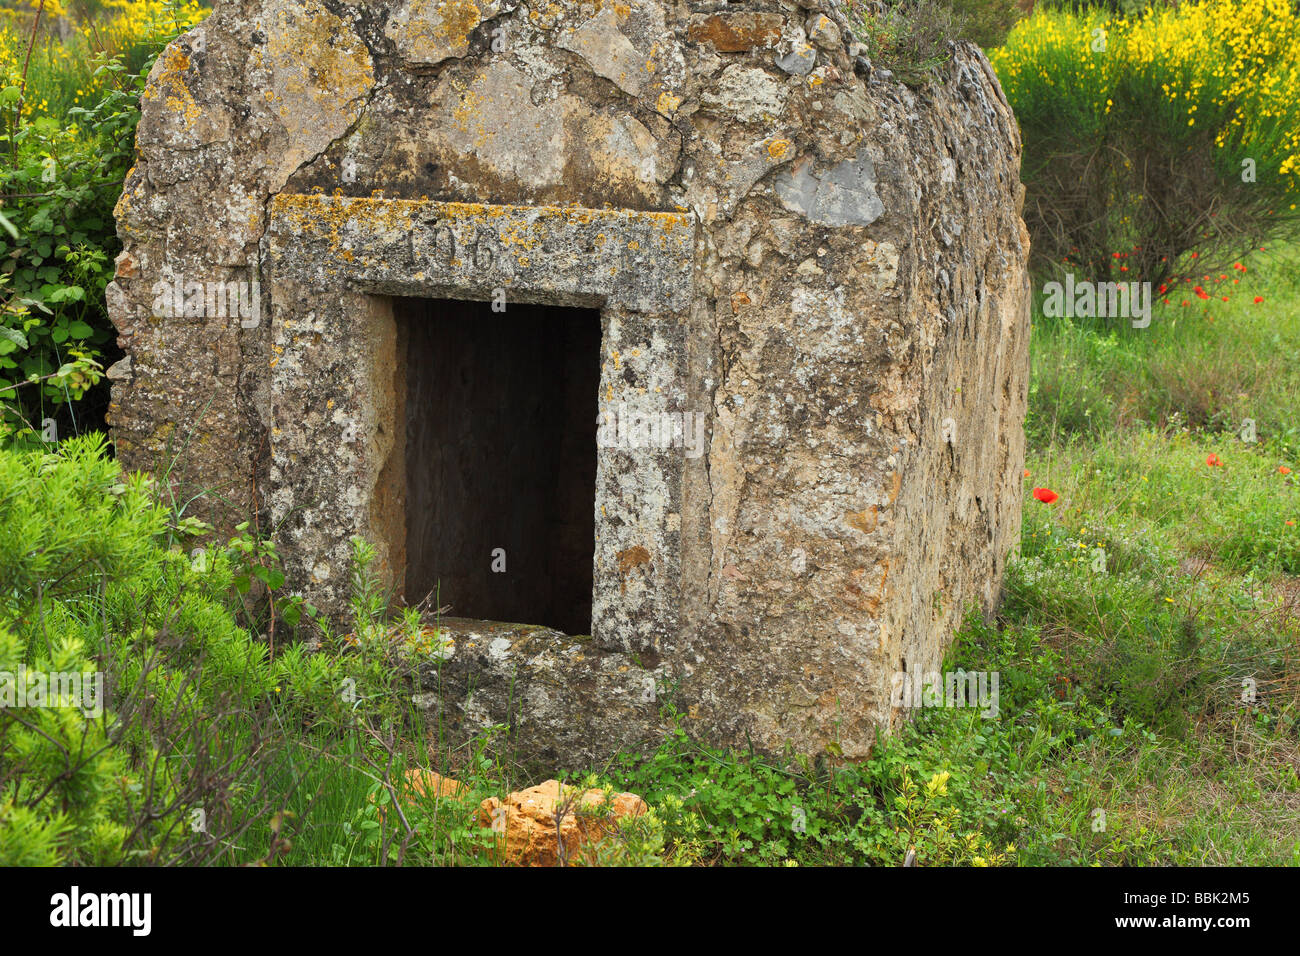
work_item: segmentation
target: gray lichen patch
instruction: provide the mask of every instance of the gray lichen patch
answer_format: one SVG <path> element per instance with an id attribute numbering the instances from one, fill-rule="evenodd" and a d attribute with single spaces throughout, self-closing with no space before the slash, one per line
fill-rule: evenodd
<path id="1" fill-rule="evenodd" d="M 870 225 L 884 215 L 884 206 L 876 190 L 876 174 L 869 154 L 865 150 L 852 160 L 845 160 L 819 175 L 814 172 L 812 159 L 807 156 L 774 180 L 775 191 L 784 206 L 818 224 L 832 226 Z"/>

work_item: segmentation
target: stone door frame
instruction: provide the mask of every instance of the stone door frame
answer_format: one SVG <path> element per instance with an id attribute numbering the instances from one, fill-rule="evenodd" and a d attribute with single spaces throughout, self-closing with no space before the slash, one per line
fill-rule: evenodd
<path id="1" fill-rule="evenodd" d="M 546 206 L 493 205 L 280 194 L 271 203 L 270 225 L 262 246 L 262 278 L 270 293 L 269 487 L 264 491 L 290 586 L 308 596 L 328 617 L 342 618 L 348 594 L 350 537 L 360 533 L 376 547 L 380 570 L 393 582 L 405 566 L 405 380 L 392 307 L 393 297 L 490 301 L 503 292 L 507 301 L 599 309 L 602 327 L 599 411 L 694 411 L 682 405 L 703 399 L 693 329 L 696 222 L 691 214 Z M 704 536 L 691 526 L 705 512 L 684 504 L 689 462 L 683 448 L 597 447 L 592 636 L 601 648 L 655 654 L 679 630 L 683 612 L 683 550 Z"/>

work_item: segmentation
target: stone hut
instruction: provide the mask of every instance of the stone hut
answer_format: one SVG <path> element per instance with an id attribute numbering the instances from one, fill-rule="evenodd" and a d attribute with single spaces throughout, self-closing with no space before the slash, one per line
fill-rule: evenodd
<path id="1" fill-rule="evenodd" d="M 291 586 L 334 615 L 347 599 L 350 536 L 368 538 L 398 602 L 450 608 L 421 699 L 454 735 L 505 722 L 521 756 L 575 765 L 654 740 L 669 705 L 701 740 L 862 757 L 900 713 L 890 705 L 893 675 L 934 670 L 964 612 L 992 608 L 1019 525 L 1030 301 L 1017 126 L 987 61 L 974 46 L 956 43 L 932 85 L 911 89 L 862 55 L 838 0 L 595 0 L 218 0 L 212 15 L 165 50 L 147 82 L 133 168 L 116 212 L 124 248 L 107 298 L 126 358 L 114 366 L 111 422 L 120 459 L 175 481 L 219 527 L 250 519 L 276 539 Z"/>

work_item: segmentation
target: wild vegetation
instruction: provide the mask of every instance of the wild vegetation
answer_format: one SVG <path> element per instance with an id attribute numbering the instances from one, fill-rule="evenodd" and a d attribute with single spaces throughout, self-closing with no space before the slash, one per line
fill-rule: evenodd
<path id="1" fill-rule="evenodd" d="M 0 10 L 0 244 L 0 397 L 0 442 L 29 444 L 102 426 L 106 399 L 102 370 L 119 356 L 106 312 L 104 293 L 119 248 L 112 213 L 133 157 L 139 93 L 152 62 L 167 41 L 207 13 L 197 5 L 156 0 L 87 2 L 66 10 L 59 3 L 36 0 L 26 8 Z"/>
<path id="2" fill-rule="evenodd" d="M 1034 315 L 1023 535 L 997 618 L 966 622 L 944 666 L 1000 674 L 998 717 L 967 708 L 927 707 L 859 764 L 836 753 L 771 757 L 704 747 L 667 702 L 668 735 L 654 752 L 624 755 L 569 779 L 643 794 L 654 812 L 606 846 L 601 861 L 651 865 L 748 864 L 1003 865 L 1300 864 L 1300 436 L 1293 411 L 1300 388 L 1300 245 L 1283 227 L 1295 191 L 1297 71 L 1292 5 L 1265 0 L 1172 7 L 1049 9 L 1019 23 L 992 57 L 1024 129 L 1030 216 L 1043 280 L 1065 265 L 1092 279 L 1145 278 L 1161 285 L 1150 326 Z M 100 436 L 75 434 L 95 415 L 82 400 L 112 351 L 101 296 L 116 248 L 109 214 L 128 161 L 140 79 L 162 43 L 202 13 L 172 4 L 111 2 L 66 11 L 44 4 L 46 23 L 65 15 L 74 32 L 34 29 L 34 9 L 6 13 L 0 37 L 4 284 L 0 289 L 0 397 L 7 411 L 0 449 L 0 669 L 109 675 L 103 713 L 89 716 L 72 705 L 0 709 L 0 863 L 491 864 L 493 835 L 473 819 L 478 800 L 535 783 L 514 763 L 507 728 L 493 728 L 467 746 L 450 747 L 410 700 L 410 669 L 436 665 L 439 633 L 410 615 L 390 616 L 364 541 L 355 541 L 352 621 L 335 634 L 286 589 L 274 546 L 245 527 L 230 541 L 198 547 L 211 531 L 147 476 L 122 474 Z M 467 784 L 461 797 L 436 799 L 406 792 L 407 769 L 436 768 Z M 1255 158 L 1258 193 L 1241 193 L 1241 159 Z M 1158 202 L 1153 168 L 1131 169 L 1145 155 L 1168 173 Z M 1093 57 L 1094 29 L 1107 32 L 1109 59 Z M 54 418 L 60 442 L 42 440 L 43 418 Z M 1060 112 L 1081 117 L 1069 135 Z M 1086 191 L 1070 172 L 1088 169 Z"/>
<path id="3" fill-rule="evenodd" d="M 873 68 L 887 70 L 908 85 L 921 86 L 936 80 L 939 68 L 950 60 L 953 42 L 968 41 L 987 48 L 1000 47 L 1019 15 L 1014 0 L 896 0 L 892 2 L 850 0 L 848 6 L 854 29 Z"/>

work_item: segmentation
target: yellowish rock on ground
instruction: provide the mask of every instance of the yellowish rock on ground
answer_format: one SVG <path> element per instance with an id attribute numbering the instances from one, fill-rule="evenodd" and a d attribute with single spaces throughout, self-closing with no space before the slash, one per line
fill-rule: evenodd
<path id="1" fill-rule="evenodd" d="M 638 816 L 647 812 L 648 806 L 640 796 L 632 793 L 614 793 L 606 808 L 606 793 L 598 788 L 588 789 L 579 796 L 576 788 L 565 788 L 561 797 L 561 784 L 552 778 L 539 785 L 510 794 L 503 800 L 493 796 L 484 800 L 479 807 L 479 825 L 492 827 L 498 835 L 497 847 L 502 863 L 517 866 L 555 866 L 560 864 L 561 843 L 566 864 L 572 865 L 593 860 L 595 845 L 613 829 L 618 818 Z M 570 804 L 565 810 L 558 834 L 556 823 L 557 808 L 562 800 Z M 598 807 L 602 810 L 596 814 L 586 812 Z"/>

